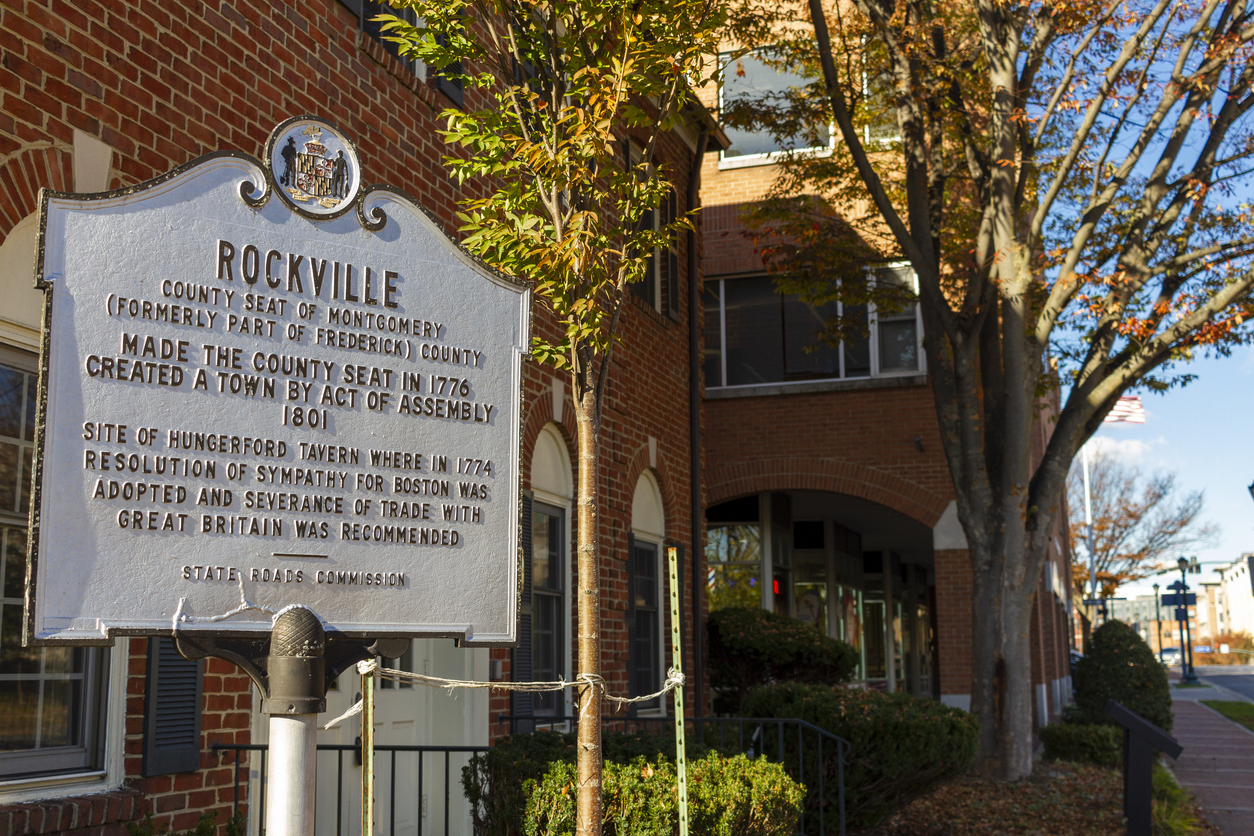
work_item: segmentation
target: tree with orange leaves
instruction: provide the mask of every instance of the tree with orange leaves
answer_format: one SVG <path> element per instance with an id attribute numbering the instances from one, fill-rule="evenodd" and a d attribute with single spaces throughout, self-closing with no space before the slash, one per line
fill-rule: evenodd
<path id="1" fill-rule="evenodd" d="M 1152 576 L 1168 563 L 1173 571 L 1178 555 L 1215 543 L 1219 528 L 1202 518 L 1204 495 L 1202 491 L 1180 493 L 1175 473 L 1162 471 L 1144 474 L 1137 465 L 1125 462 L 1109 452 L 1099 450 L 1091 459 L 1090 489 L 1093 525 L 1094 565 L 1102 597 L 1112 597 L 1119 585 Z M 1068 476 L 1067 489 L 1070 523 L 1073 586 L 1078 597 L 1085 597 L 1091 589 L 1085 531 L 1083 481 L 1077 470 Z"/>
<path id="2" fill-rule="evenodd" d="M 867 262 L 907 260 L 917 278 L 929 378 L 974 576 L 972 710 L 981 720 L 980 770 L 990 776 L 1013 781 L 1030 773 L 1032 760 L 1031 610 L 1048 547 L 1064 509 L 1065 485 L 1072 458 L 1125 391 L 1159 390 L 1188 381 L 1178 367 L 1199 351 L 1223 352 L 1248 338 L 1254 270 L 1254 213 L 1247 201 L 1254 151 L 1254 18 L 1245 2 L 1157 0 L 844 0 L 791 7 L 759 0 L 737 0 L 731 36 L 780 68 L 815 79 L 811 85 L 729 104 L 723 116 L 733 126 L 766 128 L 782 138 L 838 132 L 829 151 L 786 153 L 772 198 L 756 211 L 762 247 L 783 288 L 813 302 L 903 304 L 899 285 L 865 279 Z M 1043 417 L 1043 397 L 1057 389 L 1059 403 L 1044 451 L 1033 451 L 1033 423 Z M 828 339 L 866 325 L 831 319 Z"/>

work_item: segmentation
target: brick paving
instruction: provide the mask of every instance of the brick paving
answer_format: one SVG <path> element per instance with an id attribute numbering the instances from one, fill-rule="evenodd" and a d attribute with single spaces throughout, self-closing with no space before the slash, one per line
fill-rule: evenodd
<path id="1" fill-rule="evenodd" d="M 1175 720 L 1172 734 L 1185 748 L 1178 761 L 1168 763 L 1179 782 L 1193 792 L 1211 822 L 1226 836 L 1254 836 L 1254 734 L 1197 701 L 1205 699 L 1232 700 L 1235 695 L 1212 688 L 1184 689 L 1172 688 Z"/>

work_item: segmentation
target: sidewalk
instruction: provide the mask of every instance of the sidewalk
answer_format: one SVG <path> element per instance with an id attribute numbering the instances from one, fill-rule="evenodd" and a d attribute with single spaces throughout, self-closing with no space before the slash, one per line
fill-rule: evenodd
<path id="1" fill-rule="evenodd" d="M 1178 761 L 1166 760 L 1179 782 L 1193 792 L 1211 822 L 1226 836 L 1254 836 L 1254 733 L 1201 704 L 1201 700 L 1246 700 L 1233 692 L 1215 687 L 1177 689 L 1173 680 L 1172 694 L 1175 722 L 1172 734 L 1185 748 Z"/>

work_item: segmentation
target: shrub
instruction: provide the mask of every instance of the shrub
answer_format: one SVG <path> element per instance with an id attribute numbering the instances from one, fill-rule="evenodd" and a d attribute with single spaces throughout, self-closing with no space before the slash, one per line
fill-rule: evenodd
<path id="1" fill-rule="evenodd" d="M 1104 707 L 1109 699 L 1114 699 L 1142 717 L 1169 732 L 1172 726 L 1171 699 L 1167 675 L 1146 643 L 1128 625 L 1112 619 L 1093 631 L 1088 651 L 1076 664 L 1073 675 L 1076 709 L 1070 716 L 1078 723 L 1113 725 L 1113 721 L 1104 714 Z"/>
<path id="2" fill-rule="evenodd" d="M 1193 810 L 1193 801 L 1189 793 L 1180 786 L 1169 771 L 1160 764 L 1155 764 L 1152 773 L 1151 802 L 1151 825 L 1153 836 L 1189 836 L 1200 832 L 1199 821 Z"/>
<path id="3" fill-rule="evenodd" d="M 847 819 L 852 828 L 870 828 L 896 809 L 943 781 L 966 772 L 975 757 L 978 740 L 978 723 L 972 714 L 906 694 L 890 694 L 830 686 L 783 683 L 754 689 L 744 701 L 745 716 L 803 719 L 847 740 L 851 746 L 844 769 Z M 806 805 L 807 823 L 818 818 L 809 814 L 824 802 L 828 811 L 836 810 L 838 788 L 835 758 L 826 765 L 824 799 L 818 798 L 816 781 L 809 781 Z M 785 752 L 784 764 L 796 763 L 798 754 Z M 812 757 L 813 746 L 807 746 L 806 755 Z"/>
<path id="4" fill-rule="evenodd" d="M 463 770 L 463 787 L 472 807 L 475 836 L 573 833 L 575 735 L 542 731 L 500 739 L 488 752 L 475 755 Z M 688 744 L 689 813 L 694 833 L 790 834 L 794 828 L 802 791 L 778 766 L 762 761 L 724 757 L 691 740 Z M 608 732 L 603 734 L 605 834 L 640 836 L 674 833 L 677 827 L 677 798 L 675 794 L 674 737 L 666 734 Z"/>
<path id="5" fill-rule="evenodd" d="M 773 613 L 758 607 L 727 607 L 710 612 L 708 622 L 710 677 L 712 687 L 720 692 L 719 710 L 736 714 L 750 688 L 774 682 L 798 682 L 833 685 L 848 681 L 857 671 L 858 653 L 848 644 L 828 637 L 813 627 L 790 617 Z"/>
<path id="6" fill-rule="evenodd" d="M 1252 661 L 1251 651 L 1254 651 L 1254 639 L 1248 632 L 1220 634 L 1208 642 L 1213 648 L 1213 653 L 1194 653 L 1194 665 L 1241 665 L 1248 664 Z M 1218 651 L 1223 644 L 1229 645 L 1230 650 L 1229 654 L 1223 654 Z"/>
<path id="7" fill-rule="evenodd" d="M 781 765 L 740 755 L 729 758 L 713 753 L 688 764 L 689 811 L 690 831 L 711 836 L 787 836 L 795 832 L 803 790 L 786 775 Z M 640 756 L 625 764 L 606 761 L 603 774 L 604 834 L 608 836 L 670 836 L 678 831 L 677 775 L 673 762 L 661 757 L 652 762 Z M 575 832 L 576 776 L 574 764 L 563 761 L 552 764 L 539 781 L 530 781 L 526 789 L 528 796 L 522 832 L 529 836 L 566 836 Z"/>
<path id="8" fill-rule="evenodd" d="M 1061 723 L 1040 728 L 1040 736 L 1045 748 L 1045 758 L 1052 760 L 1070 761 L 1114 768 L 1122 766 L 1122 733 L 1119 728 L 1109 725 L 1101 725 Z"/>

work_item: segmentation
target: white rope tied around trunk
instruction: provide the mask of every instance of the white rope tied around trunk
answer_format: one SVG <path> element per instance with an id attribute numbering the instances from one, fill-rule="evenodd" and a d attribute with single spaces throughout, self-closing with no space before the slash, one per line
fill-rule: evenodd
<path id="1" fill-rule="evenodd" d="M 605 680 L 597 674 L 581 673 L 573 683 L 565 680 L 534 682 L 487 682 L 450 679 L 381 667 L 375 659 L 358 662 L 358 673 L 392 681 L 417 683 L 431 687 L 439 687 L 451 691 L 456 688 L 486 689 L 533 693 L 559 691 L 571 687 L 600 689 L 603 698 L 620 705 L 625 705 L 650 701 L 661 697 L 685 683 L 685 676 L 673 667 L 669 669 L 663 688 L 651 694 L 634 697 L 623 697 L 608 693 Z M 360 713 L 363 701 L 359 700 L 340 716 L 328 722 L 322 729 L 329 729 L 343 720 Z"/>

